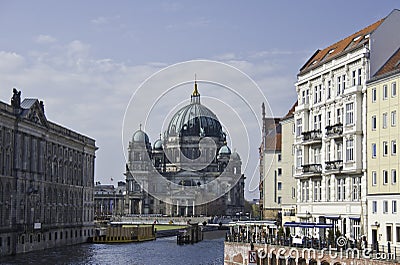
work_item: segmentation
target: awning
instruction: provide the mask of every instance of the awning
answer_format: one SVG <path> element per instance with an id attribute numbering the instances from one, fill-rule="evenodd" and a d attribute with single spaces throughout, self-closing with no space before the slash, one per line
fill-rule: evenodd
<path id="1" fill-rule="evenodd" d="M 359 217 L 350 216 L 349 219 L 352 220 L 360 222 L 361 218 Z"/>
<path id="2" fill-rule="evenodd" d="M 318 223 L 315 225 L 315 228 L 333 228 L 333 224 Z"/>
<path id="3" fill-rule="evenodd" d="M 327 219 L 336 220 L 338 220 L 340 217 L 340 215 L 329 215 L 324 217 Z"/>
<path id="4" fill-rule="evenodd" d="M 316 224 L 314 223 L 300 222 L 299 225 L 300 228 L 314 228 Z"/>
<path id="5" fill-rule="evenodd" d="M 284 226 L 289 227 L 298 227 L 299 225 L 299 223 L 297 222 L 291 221 L 293 222 L 286 222 L 285 221 Z"/>

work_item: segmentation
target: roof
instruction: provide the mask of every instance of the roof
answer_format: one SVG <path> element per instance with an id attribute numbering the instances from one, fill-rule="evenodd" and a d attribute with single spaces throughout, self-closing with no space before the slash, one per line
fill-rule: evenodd
<path id="1" fill-rule="evenodd" d="M 369 38 L 369 34 L 379 27 L 384 20 L 382 19 L 378 21 L 351 35 L 337 42 L 322 50 L 317 50 L 300 70 L 300 73 L 310 70 L 315 67 L 323 63 L 330 61 L 330 60 L 348 52 L 348 51 L 360 46 L 367 42 Z"/>
<path id="2" fill-rule="evenodd" d="M 298 104 L 298 101 L 296 101 L 288 112 L 282 119 L 282 120 L 290 118 L 294 116 L 295 108 Z"/>
<path id="3" fill-rule="evenodd" d="M 389 75 L 390 74 L 396 72 L 400 70 L 400 47 L 384 64 L 377 72 L 374 76 L 374 78 L 377 78 Z"/>

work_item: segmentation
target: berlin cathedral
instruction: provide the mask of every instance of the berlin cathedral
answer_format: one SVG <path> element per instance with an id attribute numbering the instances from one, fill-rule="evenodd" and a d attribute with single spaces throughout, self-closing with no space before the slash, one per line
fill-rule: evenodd
<path id="1" fill-rule="evenodd" d="M 201 104 L 196 80 L 190 103 L 177 111 L 172 117 L 164 133 L 152 145 L 147 134 L 141 128 L 134 133 L 129 143 L 126 170 L 126 185 L 127 197 L 125 209 L 125 214 L 159 214 L 173 216 L 195 216 L 202 215 L 209 216 L 214 215 L 233 216 L 244 209 L 244 182 L 245 178 L 241 171 L 241 158 L 237 152 L 231 152 L 226 141 L 226 135 L 216 115 L 208 108 Z"/>

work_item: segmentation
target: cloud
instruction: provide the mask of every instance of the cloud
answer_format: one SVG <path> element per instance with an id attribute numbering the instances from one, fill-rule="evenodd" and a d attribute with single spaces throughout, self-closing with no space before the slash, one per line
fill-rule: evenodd
<path id="1" fill-rule="evenodd" d="M 9 73 L 17 70 L 24 66 L 25 62 L 26 62 L 24 57 L 14 52 L 12 52 L 0 51 L 0 72 L 5 73 Z"/>
<path id="2" fill-rule="evenodd" d="M 48 44 L 53 43 L 57 41 L 56 38 L 53 37 L 49 35 L 41 35 L 43 34 L 39 35 L 35 38 L 35 42 L 41 44 Z"/>

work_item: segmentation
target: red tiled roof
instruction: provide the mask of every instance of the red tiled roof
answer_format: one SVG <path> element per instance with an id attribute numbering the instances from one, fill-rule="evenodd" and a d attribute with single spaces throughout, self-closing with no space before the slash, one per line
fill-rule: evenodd
<path id="1" fill-rule="evenodd" d="M 366 42 L 368 40 L 364 37 L 366 36 L 374 31 L 384 20 L 383 18 L 369 26 L 345 38 L 338 42 L 337 42 L 322 50 L 317 50 L 300 70 L 300 74 L 301 73 L 314 67 L 321 64 L 322 62 L 326 62 L 339 55 L 345 53 L 345 52 Z"/>
<path id="2" fill-rule="evenodd" d="M 377 77 L 388 74 L 393 71 L 398 70 L 400 70 L 400 47 L 377 72 L 374 76 L 375 77 Z"/>
<path id="3" fill-rule="evenodd" d="M 289 118 L 293 116 L 295 111 L 295 108 L 298 104 L 298 102 L 296 101 L 288 112 L 282 119 L 283 120 Z"/>

